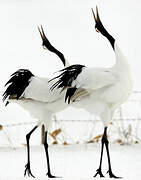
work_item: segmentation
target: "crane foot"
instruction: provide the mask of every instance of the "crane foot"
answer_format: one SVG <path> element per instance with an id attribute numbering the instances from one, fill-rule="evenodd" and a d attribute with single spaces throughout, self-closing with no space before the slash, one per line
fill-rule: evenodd
<path id="1" fill-rule="evenodd" d="M 30 165 L 28 162 L 25 166 L 24 176 L 26 176 L 26 174 L 30 177 L 36 178 L 35 177 L 31 172 Z"/>
<path id="2" fill-rule="evenodd" d="M 113 174 L 111 170 L 108 170 L 107 173 L 108 173 L 110 178 L 117 178 L 115 179 L 119 178 L 123 178 L 122 177 L 118 177 Z"/>
<path id="3" fill-rule="evenodd" d="M 48 176 L 50 178 L 62 178 L 60 177 L 59 177 L 51 175 L 51 173 L 47 173 L 46 176 Z"/>
<path id="4" fill-rule="evenodd" d="M 98 174 L 100 177 L 104 177 L 104 175 L 102 173 L 101 168 L 100 168 L 95 171 L 97 171 L 95 175 L 94 176 L 95 178 Z"/>

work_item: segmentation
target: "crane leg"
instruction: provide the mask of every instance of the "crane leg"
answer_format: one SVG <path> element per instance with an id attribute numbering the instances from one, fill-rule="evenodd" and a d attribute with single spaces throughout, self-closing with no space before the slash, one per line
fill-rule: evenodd
<path id="1" fill-rule="evenodd" d="M 51 172 L 50 167 L 49 156 L 48 149 L 47 136 L 47 131 L 45 131 L 44 145 L 45 150 L 46 154 L 47 164 L 47 174 L 46 175 L 50 178 L 57 178 L 57 177 L 52 175 Z"/>
<path id="2" fill-rule="evenodd" d="M 104 141 L 106 149 L 108 160 L 109 170 L 106 172 L 109 173 L 109 177 L 112 178 L 120 178 L 122 177 L 118 177 L 114 175 L 112 171 L 110 158 L 109 147 L 109 142 L 107 138 L 107 128 L 106 126 L 104 133 Z"/>
<path id="3" fill-rule="evenodd" d="M 36 177 L 32 175 L 34 174 L 31 173 L 30 164 L 30 149 L 29 140 L 32 133 L 36 130 L 38 126 L 36 126 L 26 135 L 27 147 L 27 164 L 25 166 L 24 176 L 26 176 L 27 173 L 29 175 L 27 176 L 32 176 L 34 178 Z"/>
<path id="4" fill-rule="evenodd" d="M 101 150 L 100 163 L 98 170 L 97 168 L 96 172 L 97 171 L 95 175 L 94 176 L 95 178 L 98 174 L 100 177 L 104 177 L 104 174 L 103 176 L 101 168 L 102 164 L 103 153 L 104 143 L 104 138 L 105 134 L 104 136 L 105 132 L 105 130 L 101 140 L 101 145 L 102 143 Z"/>

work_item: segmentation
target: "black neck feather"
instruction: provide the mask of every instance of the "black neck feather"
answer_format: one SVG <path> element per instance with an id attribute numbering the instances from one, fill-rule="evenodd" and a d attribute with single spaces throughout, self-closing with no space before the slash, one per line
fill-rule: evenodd
<path id="1" fill-rule="evenodd" d="M 64 67 L 66 64 L 66 63 L 64 55 L 58 50 L 53 46 L 52 45 L 46 37 L 46 40 L 43 41 L 43 45 L 50 51 L 54 53 L 60 58 L 63 63 Z"/>
<path id="2" fill-rule="evenodd" d="M 113 49 L 114 50 L 115 50 L 114 47 L 115 40 L 107 31 L 103 26 L 103 29 L 100 31 L 102 35 L 104 35 L 109 41 Z"/>
<path id="3" fill-rule="evenodd" d="M 115 40 L 110 34 L 106 34 L 108 35 L 106 36 L 110 43 L 114 51 L 116 50 L 114 48 Z"/>

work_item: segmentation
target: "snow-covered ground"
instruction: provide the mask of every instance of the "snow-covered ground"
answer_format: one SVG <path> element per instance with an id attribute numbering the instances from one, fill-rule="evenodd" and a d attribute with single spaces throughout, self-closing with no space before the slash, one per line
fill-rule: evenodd
<path id="1" fill-rule="evenodd" d="M 100 149 L 100 145 L 94 145 L 88 145 L 60 146 L 56 145 L 50 147 L 50 155 L 52 174 L 62 177 L 61 180 L 96 180 L 101 178 L 93 178 L 93 174 L 94 175 L 99 164 Z M 128 146 L 110 145 L 111 152 L 111 156 L 113 171 L 117 176 L 122 176 L 124 180 L 140 180 L 141 176 L 141 155 L 140 151 L 141 149 L 141 145 Z M 26 162 L 26 147 L 20 148 L 14 150 L 10 148 L 0 148 L 0 180 L 30 180 L 33 179 L 28 177 L 26 178 L 23 176 L 24 172 L 24 166 Z M 46 173 L 46 162 L 44 150 L 43 146 L 35 146 L 31 148 L 31 166 L 32 172 L 36 177 L 37 180 L 47 180 Z M 107 171 L 107 163 L 106 154 L 105 152 L 103 163 L 103 174 L 105 175 Z M 107 174 L 105 180 L 109 180 L 110 179 Z M 60 180 L 60 178 L 55 179 Z"/>

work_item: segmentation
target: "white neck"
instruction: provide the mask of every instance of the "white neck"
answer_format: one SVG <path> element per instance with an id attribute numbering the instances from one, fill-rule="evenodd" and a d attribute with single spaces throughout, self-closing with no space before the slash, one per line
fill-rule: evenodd
<path id="1" fill-rule="evenodd" d="M 124 55 L 121 50 L 116 43 L 116 41 L 114 45 L 115 54 L 116 62 L 114 66 L 113 65 L 113 69 L 120 71 L 123 71 L 121 72 L 126 71 L 130 69 L 130 67 L 125 56 Z"/>
<path id="2" fill-rule="evenodd" d="M 69 66 L 70 66 L 70 64 L 66 58 L 65 59 L 65 67 L 64 65 L 65 68 Z"/>

